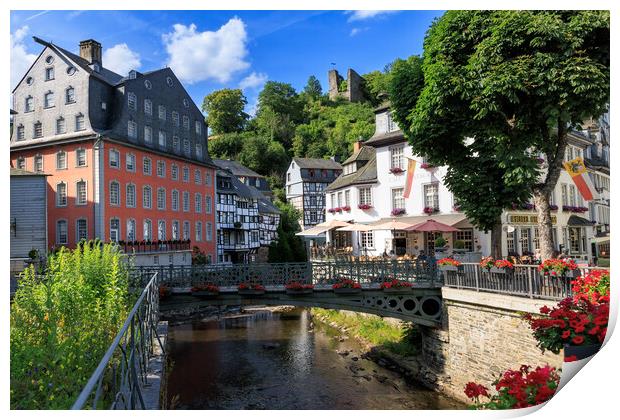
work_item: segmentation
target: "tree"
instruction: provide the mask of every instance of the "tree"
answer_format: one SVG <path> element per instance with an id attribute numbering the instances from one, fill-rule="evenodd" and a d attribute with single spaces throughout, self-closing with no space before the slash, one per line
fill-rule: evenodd
<path id="1" fill-rule="evenodd" d="M 245 135 L 245 133 L 229 133 L 227 134 L 215 135 L 210 137 L 208 144 L 209 155 L 213 158 L 228 159 L 236 160 L 243 147 Z"/>
<path id="2" fill-rule="evenodd" d="M 241 164 L 261 174 L 269 174 L 273 172 L 280 173 L 284 172 L 288 166 L 290 160 L 283 146 L 279 143 L 271 140 L 263 136 L 248 133 L 244 141 L 243 146 L 237 158 Z"/>
<path id="3" fill-rule="evenodd" d="M 300 226 L 298 221 L 300 217 L 300 212 L 290 204 L 276 200 L 275 203 L 281 212 L 279 225 L 277 231 L 278 235 L 278 239 L 270 244 L 268 256 L 269 263 L 284 262 L 302 262 L 307 260 L 307 254 L 305 247 L 301 238 L 294 234 L 301 230 Z"/>
<path id="4" fill-rule="evenodd" d="M 306 85 L 303 91 L 307 96 L 314 100 L 319 99 L 322 95 L 322 87 L 318 79 L 313 75 L 311 75 L 308 80 Z"/>
<path id="5" fill-rule="evenodd" d="M 365 95 L 371 102 L 375 106 L 380 104 L 381 100 L 379 99 L 381 95 L 389 92 L 390 87 L 391 73 L 390 71 L 382 72 L 377 70 L 363 75 L 364 83 Z M 391 69 L 391 66 L 385 66 Z"/>
<path id="6" fill-rule="evenodd" d="M 207 115 L 207 123 L 213 134 L 218 134 L 239 132 L 243 130 L 247 121 L 249 116 L 243 111 L 247 104 L 247 100 L 240 89 L 222 89 L 211 93 L 204 98 L 202 109 Z"/>
<path id="7" fill-rule="evenodd" d="M 301 122 L 303 110 L 303 104 L 294 88 L 290 84 L 272 81 L 267 81 L 264 86 L 258 97 L 258 109 L 257 116 L 264 112 L 265 108 L 269 108 L 274 112 L 282 116 L 288 116 L 289 120 L 296 124 Z"/>
<path id="8" fill-rule="evenodd" d="M 502 177 L 496 181 L 518 192 L 525 188 L 533 197 L 538 213 L 541 255 L 544 259 L 552 257 L 551 218 L 549 204 L 549 195 L 557 183 L 567 142 L 567 133 L 589 117 L 597 117 L 605 111 L 609 98 L 609 13 L 605 11 L 449 11 L 432 25 L 424 42 L 424 85 L 416 100 L 410 95 L 400 95 L 396 118 L 417 151 L 426 155 L 432 160 L 458 169 L 465 157 L 474 157 L 476 151 L 494 159 Z M 548 170 L 538 165 L 540 155 L 548 162 Z"/>

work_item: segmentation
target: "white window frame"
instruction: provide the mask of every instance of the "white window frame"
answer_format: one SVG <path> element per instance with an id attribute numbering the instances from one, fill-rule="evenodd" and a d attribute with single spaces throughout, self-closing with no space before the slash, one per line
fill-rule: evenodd
<path id="1" fill-rule="evenodd" d="M 87 181 L 86 181 L 82 179 L 76 182 L 76 206 L 83 206 L 88 204 L 88 194 Z M 83 199 L 81 199 L 80 194 L 80 184 L 83 184 L 84 188 L 83 195 Z"/>
<path id="2" fill-rule="evenodd" d="M 68 221 L 65 219 L 58 219 L 56 222 L 56 243 L 60 245 L 64 245 L 68 244 Z M 61 240 L 60 230 L 61 232 L 60 225 L 62 222 L 64 225 L 64 240 L 65 241 Z"/>

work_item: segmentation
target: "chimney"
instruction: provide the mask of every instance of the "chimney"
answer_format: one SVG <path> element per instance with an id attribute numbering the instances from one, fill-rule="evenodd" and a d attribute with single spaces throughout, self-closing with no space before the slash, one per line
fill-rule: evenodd
<path id="1" fill-rule="evenodd" d="M 362 142 L 358 140 L 353 145 L 353 153 L 357 153 L 360 149 L 362 145 Z"/>
<path id="2" fill-rule="evenodd" d="M 101 67 L 102 65 L 102 48 L 100 43 L 93 39 L 90 39 L 79 42 L 80 52 L 80 56 L 87 61 L 90 65 L 97 64 Z"/>

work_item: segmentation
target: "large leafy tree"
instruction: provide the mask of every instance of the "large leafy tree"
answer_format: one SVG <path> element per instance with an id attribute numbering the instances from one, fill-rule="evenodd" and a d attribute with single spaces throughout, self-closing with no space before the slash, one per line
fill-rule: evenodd
<path id="1" fill-rule="evenodd" d="M 434 23 L 425 39 L 423 63 L 424 87 L 413 97 L 402 94 L 396 116 L 417 151 L 426 154 L 432 161 L 441 162 L 457 168 L 464 157 L 473 156 L 476 150 L 495 159 L 497 169 L 501 170 L 501 185 L 518 192 L 524 185 L 533 197 L 538 213 L 541 253 L 542 258 L 552 257 L 551 218 L 549 204 L 549 195 L 557 183 L 567 142 L 567 133 L 589 117 L 597 117 L 605 110 L 609 97 L 609 13 L 605 11 L 450 11 Z M 547 166 L 542 168 L 538 163 L 539 156 L 544 156 Z"/>
<path id="2" fill-rule="evenodd" d="M 303 91 L 307 96 L 314 100 L 319 99 L 322 95 L 322 87 L 318 79 L 313 75 L 311 75 L 308 80 L 306 85 Z"/>
<path id="3" fill-rule="evenodd" d="M 244 111 L 247 101 L 245 97 L 240 89 L 223 89 L 213 92 L 206 96 L 203 101 L 202 109 L 207 115 L 207 122 L 213 134 L 218 134 L 238 132 L 242 131 L 244 128 L 249 116 Z"/>
<path id="4" fill-rule="evenodd" d="M 294 208 L 291 204 L 276 200 L 275 203 L 281 211 L 280 222 L 277 231 L 278 235 L 278 239 L 270 244 L 268 256 L 268 260 L 272 263 L 285 262 L 302 262 L 307 260 L 307 254 L 302 239 L 294 233 L 301 231 L 299 223 L 300 214 L 298 210 Z"/>
<path id="5" fill-rule="evenodd" d="M 301 121 L 303 112 L 303 103 L 294 88 L 290 84 L 286 83 L 271 81 L 267 81 L 264 86 L 258 97 L 258 110 L 257 115 L 260 115 L 266 108 L 270 108 L 274 112 L 282 116 L 286 116 L 292 123 L 297 123 Z"/>

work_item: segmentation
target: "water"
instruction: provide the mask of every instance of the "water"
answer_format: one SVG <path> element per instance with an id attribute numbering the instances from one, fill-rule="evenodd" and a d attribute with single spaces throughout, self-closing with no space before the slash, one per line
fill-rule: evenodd
<path id="1" fill-rule="evenodd" d="M 169 328 L 169 356 L 173 362 L 168 382 L 167 396 L 170 408 L 185 409 L 462 409 L 463 405 L 426 389 L 407 383 L 394 373 L 358 356 L 363 352 L 353 340 L 339 342 L 334 333 L 322 328 L 313 331 L 309 315 L 304 309 L 285 313 L 258 312 L 246 315 L 233 316 L 217 320 L 197 321 Z M 346 357 L 336 353 L 343 350 L 354 350 Z"/>

